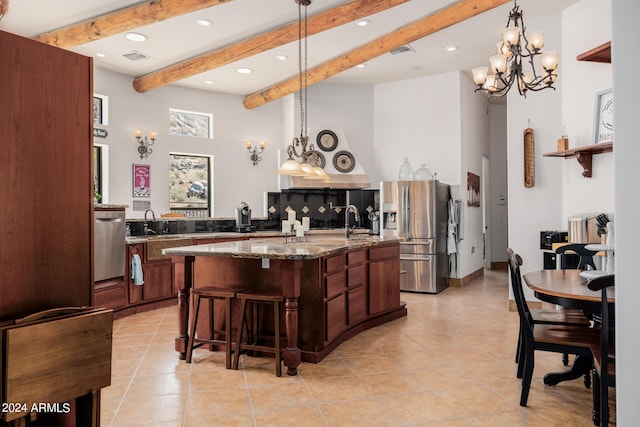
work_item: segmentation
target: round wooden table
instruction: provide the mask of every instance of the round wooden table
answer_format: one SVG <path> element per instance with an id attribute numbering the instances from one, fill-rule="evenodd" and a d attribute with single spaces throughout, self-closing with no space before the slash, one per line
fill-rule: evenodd
<path id="1" fill-rule="evenodd" d="M 601 313 L 601 293 L 590 290 L 587 286 L 587 280 L 580 275 L 581 270 L 546 270 L 534 271 L 523 274 L 523 278 L 528 287 L 533 290 L 536 297 L 543 301 L 569 308 L 583 310 L 586 315 Z M 545 375 L 544 380 L 545 385 L 555 385 L 562 381 L 576 379 L 584 375 L 588 375 L 592 364 L 590 358 L 578 356 L 571 368 L 567 372 L 550 373 Z M 610 306 L 610 312 L 613 317 L 615 298 L 611 295 L 608 299 Z M 585 376 L 585 385 L 589 386 L 588 376 Z"/>

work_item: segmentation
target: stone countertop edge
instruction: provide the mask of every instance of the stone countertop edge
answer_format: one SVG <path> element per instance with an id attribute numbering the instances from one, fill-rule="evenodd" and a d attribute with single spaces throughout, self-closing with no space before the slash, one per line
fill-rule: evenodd
<path id="1" fill-rule="evenodd" d="M 306 241 L 284 243 L 284 240 L 268 239 L 254 239 L 179 247 L 167 248 L 162 250 L 163 255 L 178 256 L 213 256 L 258 259 L 262 258 L 292 260 L 314 259 L 330 255 L 341 251 L 381 245 L 401 241 L 397 238 L 381 238 L 377 236 L 351 238 L 322 236 Z"/>
<path id="2" fill-rule="evenodd" d="M 272 231 L 254 231 L 249 233 L 229 232 L 204 232 L 196 233 L 174 234 L 153 235 L 145 236 L 129 236 L 125 238 L 125 243 L 129 244 L 144 243 L 150 241 L 166 240 L 185 239 L 206 239 L 217 238 L 221 239 L 230 238 L 247 238 L 280 237 L 284 238 L 283 232 L 274 230 Z M 344 229 L 333 229 L 331 230 L 312 230 L 305 232 L 305 236 L 339 236 L 345 233 Z M 365 229 L 355 229 L 353 235 L 360 236 L 364 235 L 369 236 L 369 230 Z M 375 235 L 371 235 L 373 238 Z"/>

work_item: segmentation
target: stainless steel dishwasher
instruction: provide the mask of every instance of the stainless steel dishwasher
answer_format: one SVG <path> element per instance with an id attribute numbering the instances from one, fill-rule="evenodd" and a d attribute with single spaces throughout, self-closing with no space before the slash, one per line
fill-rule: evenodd
<path id="1" fill-rule="evenodd" d="M 125 233 L 126 223 L 124 211 L 102 210 L 95 210 L 94 213 L 94 280 L 99 281 L 124 276 L 125 266 Z"/>

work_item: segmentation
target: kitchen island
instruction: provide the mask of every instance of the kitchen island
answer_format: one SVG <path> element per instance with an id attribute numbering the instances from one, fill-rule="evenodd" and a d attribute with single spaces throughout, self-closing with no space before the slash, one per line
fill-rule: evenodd
<path id="1" fill-rule="evenodd" d="M 184 360 L 188 338 L 189 292 L 191 287 L 212 285 L 242 289 L 261 289 L 281 292 L 285 299 L 284 325 L 286 332 L 286 346 L 283 360 L 289 375 L 296 375 L 300 361 L 317 363 L 340 344 L 364 330 L 406 315 L 406 307 L 400 300 L 399 240 L 360 236 L 348 239 L 336 236 L 313 236 L 301 241 L 285 242 L 284 238 L 255 239 L 169 248 L 163 249 L 163 254 L 172 256 L 174 279 L 178 287 L 179 329 L 175 344 L 180 358 Z M 266 318 L 260 326 L 273 330 Z"/>

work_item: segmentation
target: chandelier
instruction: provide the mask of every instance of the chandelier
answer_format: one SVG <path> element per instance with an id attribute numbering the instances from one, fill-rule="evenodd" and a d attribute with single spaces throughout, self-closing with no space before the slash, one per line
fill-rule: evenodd
<path id="1" fill-rule="evenodd" d="M 556 68 L 557 70 L 559 53 L 555 51 L 541 52 L 544 44 L 544 33 L 540 31 L 533 31 L 527 36 L 525 32 L 526 28 L 523 21 L 523 14 L 515 0 L 514 6 L 509 15 L 506 28 L 502 32 L 502 40 L 497 43 L 498 53 L 489 58 L 490 67 L 475 67 L 472 71 L 474 81 L 477 86 L 476 90 L 492 96 L 505 96 L 515 83 L 521 96 L 526 96 L 526 91 L 537 91 L 549 88 L 556 89 L 553 85 L 557 78 Z M 536 70 L 535 60 L 539 56 L 542 71 L 540 75 Z"/>
<path id="2" fill-rule="evenodd" d="M 298 5 L 298 39 L 299 85 L 300 119 L 300 137 L 294 137 L 292 142 L 287 148 L 288 159 L 284 161 L 278 170 L 276 174 L 295 176 L 300 176 L 306 179 L 328 179 L 327 175 L 321 167 L 317 166 L 318 153 L 316 153 L 313 144 L 309 143 L 307 123 L 307 113 L 308 107 L 307 92 L 307 6 L 311 4 L 311 0 L 294 0 Z M 303 25 L 304 27 L 304 38 L 303 35 Z M 303 5 L 304 7 L 304 17 L 303 14 Z"/>

